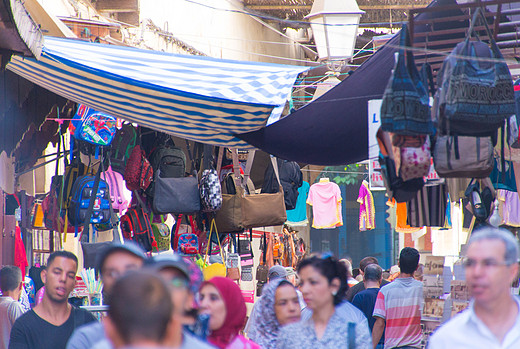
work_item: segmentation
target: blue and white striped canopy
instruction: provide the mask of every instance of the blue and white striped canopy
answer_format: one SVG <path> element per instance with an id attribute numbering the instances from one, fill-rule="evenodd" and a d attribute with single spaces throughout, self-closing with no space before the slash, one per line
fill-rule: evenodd
<path id="1" fill-rule="evenodd" d="M 13 56 L 7 68 L 13 72 L 63 97 L 117 117 L 184 138 L 210 144 L 232 147 L 251 147 L 246 143 L 232 135 L 253 131 L 264 127 L 274 108 L 284 104 L 299 73 L 308 69 L 308 67 L 225 60 L 198 56 L 179 55 L 133 48 L 85 42 L 71 39 L 46 37 L 42 54 L 39 60 Z"/>

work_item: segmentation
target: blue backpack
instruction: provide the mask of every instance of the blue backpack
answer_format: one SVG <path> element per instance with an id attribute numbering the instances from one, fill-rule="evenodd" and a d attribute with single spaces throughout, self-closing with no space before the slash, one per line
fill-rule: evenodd
<path id="1" fill-rule="evenodd" d="M 70 124 L 70 131 L 74 138 L 91 144 L 96 146 L 95 154 L 97 159 L 99 152 L 99 147 L 104 146 L 109 146 L 114 138 L 117 131 L 117 119 L 114 117 L 95 110 L 84 105 L 80 104 Z M 71 140 L 71 153 L 72 155 L 73 141 Z"/>
<path id="2" fill-rule="evenodd" d="M 84 225 L 88 219 L 93 224 L 109 224 L 111 220 L 110 193 L 107 183 L 103 180 L 98 178 L 99 183 L 91 214 L 89 215 L 88 211 L 92 194 L 96 179 L 96 176 L 86 175 L 77 178 L 71 191 L 70 205 L 68 211 L 68 217 L 71 224 L 76 227 L 76 233 L 78 230 L 79 226 Z"/>

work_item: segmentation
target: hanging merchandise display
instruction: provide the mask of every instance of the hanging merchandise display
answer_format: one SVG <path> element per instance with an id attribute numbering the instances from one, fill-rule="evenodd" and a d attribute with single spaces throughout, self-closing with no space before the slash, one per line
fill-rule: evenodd
<path id="1" fill-rule="evenodd" d="M 312 227 L 318 229 L 334 228 L 343 225 L 342 212 L 342 207 L 341 203 L 342 199 L 340 188 L 336 183 L 330 182 L 328 178 L 321 178 L 319 183 L 315 183 L 310 188 L 307 203 L 313 207 L 313 220 Z"/>
<path id="2" fill-rule="evenodd" d="M 438 119 L 439 130 L 442 134 L 479 137 L 492 135 L 498 128 L 504 124 L 504 120 L 514 114 L 516 109 L 512 79 L 509 69 L 489 29 L 487 21 L 480 6 L 475 12 L 465 40 L 457 45 L 444 62 L 442 67 L 437 76 L 437 80 L 439 88 L 436 97 L 434 114 Z M 484 25 L 490 44 L 481 41 L 475 28 L 479 19 Z M 477 41 L 470 41 L 473 35 L 477 38 Z"/>
<path id="3" fill-rule="evenodd" d="M 369 188 L 367 180 L 363 180 L 359 191 L 359 195 L 356 201 L 360 204 L 359 223 L 359 230 L 363 231 L 375 229 L 375 209 L 373 196 Z"/>
<path id="4" fill-rule="evenodd" d="M 261 193 L 278 193 L 280 184 L 283 188 L 285 205 L 286 210 L 291 210 L 295 208 L 297 203 L 297 199 L 299 194 L 298 190 L 301 186 L 303 181 L 303 176 L 300 168 L 297 162 L 277 159 L 277 163 L 280 181 L 278 182 L 272 163 L 269 164 L 265 171 Z"/>
<path id="5" fill-rule="evenodd" d="M 113 209 L 117 212 L 123 213 L 128 207 L 131 197 L 131 193 L 127 190 L 122 174 L 112 170 L 110 165 L 105 172 L 101 174 L 101 179 L 107 182 L 109 188 L 110 194 L 110 198 L 112 205 Z"/>
<path id="6" fill-rule="evenodd" d="M 383 96 L 381 108 L 381 123 L 383 131 L 404 135 L 419 136 L 433 133 L 433 126 L 430 114 L 428 88 L 425 81 L 421 77 L 417 70 L 412 51 L 406 50 L 406 48 L 411 46 L 410 36 L 407 25 L 403 24 L 400 34 L 400 42 L 398 56 L 396 63 Z"/>
<path id="7" fill-rule="evenodd" d="M 133 149 L 127 161 L 124 173 L 124 177 L 128 190 L 132 191 L 141 189 L 142 190 L 146 190 L 153 180 L 153 169 L 150 163 L 146 157 L 146 154 L 138 143 Z"/>
<path id="8" fill-rule="evenodd" d="M 518 194 L 519 193 L 501 189 L 498 189 L 496 193 L 496 197 L 499 203 L 499 211 L 502 218 L 499 224 L 502 224 L 513 227 L 520 227 L 520 199 Z"/>
<path id="9" fill-rule="evenodd" d="M 155 240 L 149 217 L 142 207 L 136 207 L 134 208 L 129 208 L 126 214 L 121 217 L 120 226 L 124 239 L 133 241 L 140 245 L 145 251 L 149 252 L 157 249 L 157 243 Z"/>
<path id="10" fill-rule="evenodd" d="M 448 191 L 445 184 L 440 185 L 425 187 L 420 190 L 414 198 L 407 203 L 407 222 L 412 227 L 443 227 L 445 223 L 445 217 Z"/>
<path id="11" fill-rule="evenodd" d="M 287 223 L 291 225 L 308 225 L 307 212 L 307 206 L 306 202 L 310 188 L 309 182 L 303 181 L 302 186 L 298 188 L 298 195 L 295 208 L 291 210 L 287 210 Z"/>
<path id="12" fill-rule="evenodd" d="M 114 137 L 114 139 L 111 145 L 110 160 L 111 165 L 114 171 L 124 174 L 127 162 L 133 149 L 137 143 L 137 130 L 132 124 L 124 123 L 120 129 L 118 129 Z"/>
<path id="13" fill-rule="evenodd" d="M 218 233 L 217 226 L 214 219 L 212 219 L 210 225 L 210 231 L 208 237 L 208 243 L 204 258 L 204 260 L 207 264 L 211 243 L 211 236 L 213 232 L 217 235 L 217 239 L 220 249 L 220 254 L 222 258 L 222 263 L 213 263 L 206 266 L 203 269 L 204 280 L 209 280 L 214 277 L 218 276 L 225 277 L 226 275 L 226 268 L 225 264 L 223 264 L 225 260 L 222 248 L 220 244 L 220 240 L 218 237 Z"/>
<path id="14" fill-rule="evenodd" d="M 222 183 L 223 193 L 223 201 L 221 209 L 217 212 L 216 217 L 217 224 L 222 232 L 234 232 L 258 227 L 282 225 L 286 220 L 286 213 L 282 187 L 280 184 L 278 193 L 271 194 L 265 193 L 256 194 L 253 184 L 249 177 L 254 157 L 254 151 L 248 152 L 248 157 L 245 174 L 242 177 L 239 172 L 238 155 L 235 148 L 233 150 L 234 173 L 226 175 L 225 181 Z M 279 176 L 276 161 L 272 157 L 272 161 L 277 179 Z"/>
<path id="15" fill-rule="evenodd" d="M 214 212 L 220 210 L 222 203 L 222 190 L 219 178 L 218 171 L 214 169 L 213 152 L 213 146 L 204 144 L 203 149 L 203 171 L 200 180 L 199 187 L 202 212 Z"/>

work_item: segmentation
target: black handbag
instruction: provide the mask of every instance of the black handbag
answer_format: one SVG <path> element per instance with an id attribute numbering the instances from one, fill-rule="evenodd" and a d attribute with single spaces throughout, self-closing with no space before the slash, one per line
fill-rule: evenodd
<path id="1" fill-rule="evenodd" d="M 192 177 L 174 178 L 162 178 L 160 175 L 160 169 L 156 173 L 153 203 L 154 213 L 163 214 L 171 213 L 174 214 L 191 214 L 200 211 L 200 200 L 198 184 L 198 180 L 196 176 Z"/>

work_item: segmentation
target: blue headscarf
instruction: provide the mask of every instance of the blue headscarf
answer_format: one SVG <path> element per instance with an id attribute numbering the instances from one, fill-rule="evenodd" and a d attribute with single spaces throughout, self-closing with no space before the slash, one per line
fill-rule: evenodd
<path id="1" fill-rule="evenodd" d="M 285 278 L 278 278 L 271 281 L 262 288 L 262 297 L 260 298 L 255 306 L 255 311 L 253 315 L 251 330 L 248 333 L 248 337 L 264 349 L 276 349 L 277 345 L 278 333 L 281 326 L 276 317 L 275 310 L 275 295 L 277 290 L 281 283 L 292 285 Z"/>

